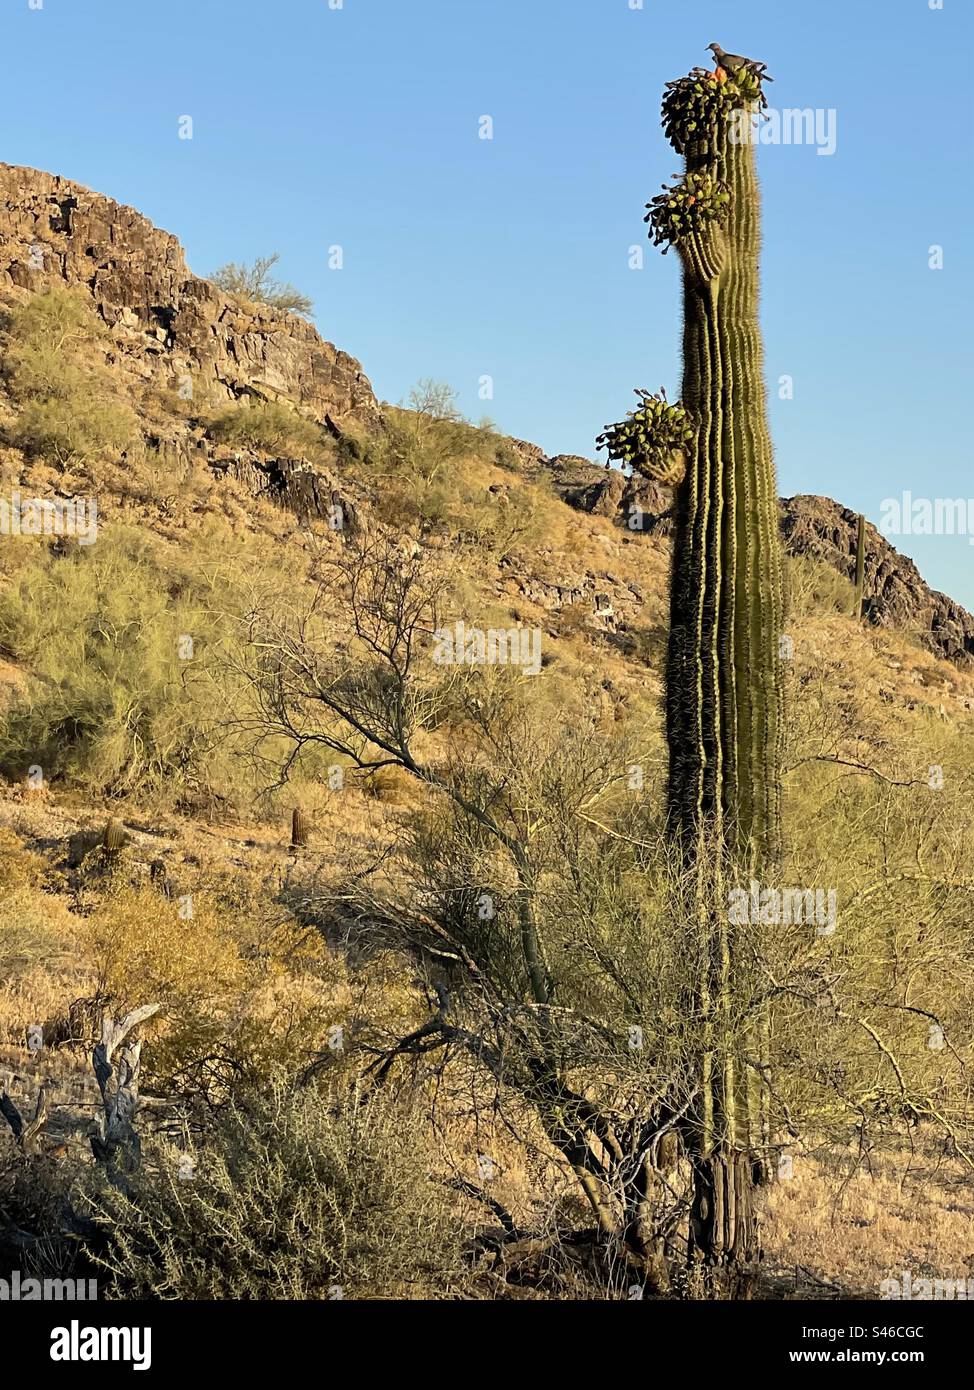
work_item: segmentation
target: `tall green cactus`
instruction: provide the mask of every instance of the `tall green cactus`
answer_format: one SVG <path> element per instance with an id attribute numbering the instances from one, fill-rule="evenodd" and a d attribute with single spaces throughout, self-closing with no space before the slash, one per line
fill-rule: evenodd
<path id="1" fill-rule="evenodd" d="M 727 847 L 741 865 L 757 871 L 776 862 L 780 853 L 780 773 L 782 730 L 782 682 L 779 652 L 782 623 L 782 571 L 774 464 L 766 413 L 762 342 L 758 320 L 759 196 L 751 132 L 753 119 L 764 102 L 759 76 L 744 68 L 735 77 L 698 70 L 668 86 L 663 103 L 664 128 L 687 167 L 681 181 L 652 200 L 647 217 L 655 244 L 677 248 L 684 266 L 684 372 L 682 400 L 674 404 L 640 391 L 640 408 L 599 437 L 611 456 L 657 482 L 679 484 L 667 675 L 667 729 L 670 754 L 669 815 L 673 833 L 692 854 L 700 837 Z"/>
<path id="2" fill-rule="evenodd" d="M 651 203 L 648 216 L 657 240 L 675 243 L 683 262 L 684 354 L 683 407 L 695 425 L 695 438 L 678 498 L 667 668 L 667 733 L 670 757 L 668 802 L 671 831 L 685 852 L 695 855 L 702 839 L 713 853 L 758 876 L 774 865 L 781 851 L 782 681 L 779 650 L 783 603 L 777 491 L 763 380 L 763 348 L 759 325 L 759 196 L 751 131 L 754 114 L 763 100 L 759 78 L 743 70 L 735 79 L 698 72 L 668 86 L 662 107 L 667 134 L 687 165 L 682 183 Z M 716 920 L 704 911 L 705 962 L 698 1000 L 703 1027 L 700 1124 L 693 1137 L 696 1180 L 690 1238 L 709 1264 L 745 1265 L 756 1256 L 752 1154 L 763 1138 L 765 1098 L 756 1091 L 729 1025 L 739 964 L 734 933 L 718 907 Z M 743 1051 L 764 1055 L 766 1019 L 754 1018 Z"/>
<path id="3" fill-rule="evenodd" d="M 782 626 L 782 577 L 775 470 L 766 413 L 762 342 L 758 320 L 759 274 L 759 196 L 750 123 L 762 98 L 759 79 L 745 70 L 734 80 L 699 71 L 668 86 L 662 109 L 668 136 L 687 164 L 683 183 L 654 200 L 648 216 L 657 240 L 675 243 L 684 265 L 684 374 L 682 403 L 696 430 L 686 479 L 678 497 L 667 679 L 667 725 L 670 754 L 669 811 L 673 830 L 688 843 L 702 833 L 729 846 L 758 873 L 780 854 L 780 785 L 782 690 L 779 649 Z"/>
<path id="4" fill-rule="evenodd" d="M 656 481 L 677 481 L 662 472 L 677 448 L 686 458 L 678 488 L 667 673 L 668 807 L 670 830 L 687 863 L 702 869 L 694 912 L 699 923 L 702 965 L 691 1012 L 700 1022 L 699 1102 L 687 1138 L 696 1177 L 690 1243 L 708 1264 L 736 1267 L 754 1260 L 756 1249 L 753 1185 L 768 1144 L 767 1086 L 768 1020 L 759 1009 L 740 1025 L 741 944 L 720 902 L 727 871 L 759 877 L 774 867 L 781 850 L 782 675 L 780 661 L 783 597 L 776 479 L 766 413 L 762 341 L 759 326 L 759 198 L 752 133 L 763 98 L 760 76 L 744 68 L 734 76 L 697 70 L 668 86 L 663 101 L 664 128 L 686 165 L 683 179 L 650 202 L 647 218 L 655 244 L 678 249 L 684 269 L 683 399 L 676 405 L 644 397 L 641 410 L 601 436 L 613 455 Z"/>

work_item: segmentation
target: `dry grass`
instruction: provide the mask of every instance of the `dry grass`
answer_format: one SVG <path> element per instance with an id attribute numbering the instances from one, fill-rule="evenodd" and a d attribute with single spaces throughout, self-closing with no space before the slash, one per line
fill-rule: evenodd
<path id="1" fill-rule="evenodd" d="M 921 1138 L 916 1155 L 901 1147 L 871 1156 L 869 1165 L 854 1169 L 855 1155 L 849 1154 L 847 1164 L 797 1159 L 792 1179 L 773 1187 L 764 1236 L 769 1267 L 775 1271 L 778 1290 L 783 1296 L 830 1296 L 842 1291 L 845 1295 L 878 1298 L 880 1282 L 908 1270 L 916 1277 L 966 1278 L 974 1275 L 974 1176 L 958 1160 L 945 1158 L 932 1136 Z M 812 1292 L 815 1279 L 824 1285 L 819 1295 Z"/>

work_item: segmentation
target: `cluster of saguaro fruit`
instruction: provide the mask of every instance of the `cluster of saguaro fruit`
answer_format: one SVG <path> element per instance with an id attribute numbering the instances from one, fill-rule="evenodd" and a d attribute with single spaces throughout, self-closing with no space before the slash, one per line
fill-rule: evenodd
<path id="1" fill-rule="evenodd" d="M 767 105 L 758 73 L 743 68 L 735 77 L 720 69 L 714 72 L 696 67 L 689 75 L 666 84 L 662 107 L 663 130 L 677 152 L 695 161 L 720 160 L 732 113 L 742 108 L 763 108 Z"/>
<path id="2" fill-rule="evenodd" d="M 728 920 L 716 887 L 736 875 L 762 878 L 779 859 L 783 682 L 779 654 L 783 601 L 776 479 L 766 414 L 762 343 L 758 320 L 759 199 L 753 142 L 738 135 L 764 104 L 759 76 L 751 72 L 707 74 L 697 70 L 666 87 L 663 126 L 686 165 L 682 184 L 650 205 L 651 236 L 676 246 L 683 264 L 684 370 L 681 406 L 693 428 L 685 477 L 677 493 L 666 690 L 669 757 L 668 811 L 670 831 L 687 864 L 702 868 L 695 882 L 707 884 L 690 911 L 700 933 L 700 971 L 695 990 L 694 1016 L 699 1022 L 699 1103 L 685 1137 L 695 1170 L 690 1251 L 705 1264 L 753 1268 L 757 1247 L 753 1192 L 771 1141 L 766 1067 L 770 1051 L 767 1016 L 759 1010 L 744 1029 L 729 1020 L 740 1015 L 744 961 L 753 947 Z"/>
<path id="3" fill-rule="evenodd" d="M 619 423 L 607 427 L 597 441 L 597 446 L 607 448 L 610 459 L 627 465 L 654 482 L 675 486 L 682 482 L 686 472 L 687 454 L 694 441 L 694 429 L 682 404 L 669 404 L 663 390 L 657 396 L 637 388 L 636 394 L 640 401 L 639 407 Z"/>
<path id="4" fill-rule="evenodd" d="M 686 238 L 691 233 L 700 231 L 710 222 L 725 223 L 729 212 L 730 192 L 724 183 L 711 170 L 703 170 L 688 175 L 677 185 L 663 185 L 663 192 L 646 205 L 648 210 L 644 220 L 649 223 L 654 245 L 663 246 L 663 254 Z"/>

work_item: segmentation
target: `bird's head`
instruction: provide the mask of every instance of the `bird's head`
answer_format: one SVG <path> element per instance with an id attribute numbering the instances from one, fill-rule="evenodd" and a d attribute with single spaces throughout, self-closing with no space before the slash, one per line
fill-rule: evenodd
<path id="1" fill-rule="evenodd" d="M 711 51 L 714 55 L 717 59 L 723 51 L 720 45 L 716 43 L 712 43 L 707 46 L 709 51 Z"/>

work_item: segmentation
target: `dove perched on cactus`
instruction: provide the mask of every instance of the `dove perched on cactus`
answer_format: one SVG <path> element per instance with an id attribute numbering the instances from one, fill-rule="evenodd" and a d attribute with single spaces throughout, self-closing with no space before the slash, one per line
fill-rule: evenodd
<path id="1" fill-rule="evenodd" d="M 713 54 L 717 67 L 721 68 L 733 77 L 743 70 L 750 72 L 763 81 L 774 82 L 767 73 L 765 64 L 742 56 L 728 53 L 723 50 L 719 44 L 713 43 L 707 46 Z"/>

